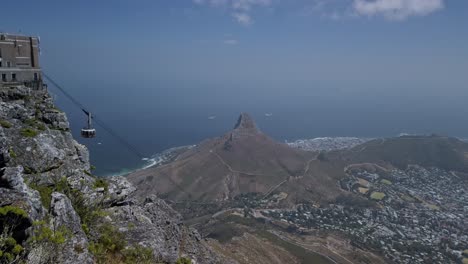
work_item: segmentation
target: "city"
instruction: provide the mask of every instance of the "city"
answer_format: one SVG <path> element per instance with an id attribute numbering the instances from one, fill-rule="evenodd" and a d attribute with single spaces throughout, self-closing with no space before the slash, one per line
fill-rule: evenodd
<path id="1" fill-rule="evenodd" d="M 304 204 L 298 206 L 296 210 L 282 210 L 268 209 L 255 211 L 261 212 L 263 217 L 273 221 L 278 220 L 296 227 L 301 231 L 313 229 L 339 231 L 351 237 L 356 246 L 376 250 L 389 259 L 399 263 L 457 263 L 466 257 L 468 246 L 468 195 L 466 191 L 468 187 L 467 179 L 449 172 L 435 168 L 427 169 L 417 166 L 411 166 L 406 170 L 392 170 L 384 179 L 377 174 L 364 171 L 356 172 L 341 182 L 342 186 L 370 200 L 375 201 L 375 205 L 370 208 L 348 205 L 331 205 L 327 207 L 316 207 Z"/>

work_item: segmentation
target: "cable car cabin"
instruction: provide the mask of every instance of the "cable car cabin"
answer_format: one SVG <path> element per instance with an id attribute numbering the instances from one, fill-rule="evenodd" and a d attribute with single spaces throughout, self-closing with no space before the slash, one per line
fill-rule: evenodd
<path id="1" fill-rule="evenodd" d="M 83 109 L 82 108 L 83 112 L 87 115 L 88 120 L 87 127 L 83 128 L 81 131 L 81 136 L 84 138 L 94 138 L 96 135 L 96 131 L 92 126 L 91 121 L 92 123 L 92 114 L 89 112 Z"/>
<path id="2" fill-rule="evenodd" d="M 96 130 L 92 128 L 83 128 L 81 131 L 81 136 L 84 138 L 94 138 L 96 135 Z"/>

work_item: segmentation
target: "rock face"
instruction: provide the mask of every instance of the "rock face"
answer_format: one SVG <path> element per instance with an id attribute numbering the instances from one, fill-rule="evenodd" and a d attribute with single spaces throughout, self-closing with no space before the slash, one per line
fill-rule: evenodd
<path id="1" fill-rule="evenodd" d="M 75 211 L 69 198 L 65 195 L 60 193 L 52 192 L 51 209 L 50 215 L 52 216 L 50 225 L 57 228 L 64 226 L 71 232 L 71 238 L 67 240 L 63 251 L 60 252 L 58 262 L 65 263 L 93 263 L 92 257 L 88 251 L 88 240 L 86 235 L 82 229 L 80 217 L 78 215 Z M 75 250 L 79 248 L 82 250 Z"/>
<path id="2" fill-rule="evenodd" d="M 23 174 L 23 169 L 20 165 L 16 167 L 5 167 L 0 170 L 0 188 L 0 195 L 1 199 L 0 206 L 8 205 L 21 202 L 22 201 L 26 204 L 26 208 L 23 208 L 28 212 L 30 217 L 34 220 L 41 219 L 44 215 L 44 211 L 41 202 L 39 194 L 37 191 L 30 188 L 24 183 Z M 6 193 L 3 196 L 2 193 Z"/>
<path id="3" fill-rule="evenodd" d="M 241 113 L 235 126 L 234 125 L 234 130 L 246 130 L 250 132 L 256 133 L 260 132 L 259 131 L 252 117 L 247 113 Z"/>
<path id="4" fill-rule="evenodd" d="M 27 213 L 27 217 L 19 231 L 23 236 L 15 236 L 24 248 L 23 252 L 14 257 L 27 263 L 96 263 L 103 262 L 96 256 L 113 248 L 103 242 L 100 226 L 111 225 L 124 234 L 125 248 L 129 250 L 138 245 L 150 249 L 153 258 L 165 263 L 172 263 L 182 256 L 186 256 L 199 263 L 230 263 L 220 258 L 205 244 L 196 231 L 189 229 L 182 224 L 180 215 L 155 196 L 139 200 L 133 197 L 136 188 L 124 178 L 98 179 L 91 175 L 88 152 L 86 147 L 76 142 L 69 131 L 69 125 L 65 114 L 56 109 L 51 98 L 45 90 L 32 90 L 24 86 L 0 87 L 0 208 L 17 208 Z M 112 263 L 126 263 L 126 256 L 124 252 L 112 252 L 114 259 Z M 3 228 L 10 215 L 0 216 L 0 227 Z"/>
<path id="5" fill-rule="evenodd" d="M 194 263 L 234 263 L 234 262 L 224 259 L 214 253 L 202 239 L 196 230 L 188 228 L 182 224 L 182 220 L 181 216 L 162 200 L 154 196 L 149 196 L 142 202 L 135 201 L 128 205 L 110 208 L 106 211 L 110 213 L 110 222 L 116 226 L 121 226 L 120 230 L 124 233 L 129 242 L 133 244 L 138 244 L 150 248 L 155 252 L 158 252 L 157 259 L 163 259 L 169 262 L 174 262 L 179 258 L 181 253 L 193 260 Z"/>

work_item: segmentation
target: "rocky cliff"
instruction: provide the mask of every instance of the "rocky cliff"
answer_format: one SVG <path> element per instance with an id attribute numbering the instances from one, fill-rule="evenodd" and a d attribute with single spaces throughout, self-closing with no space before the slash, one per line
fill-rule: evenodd
<path id="1" fill-rule="evenodd" d="M 132 194 L 137 190 L 125 179 L 120 177 L 100 179 L 93 176 L 87 149 L 75 141 L 71 135 L 66 115 L 55 107 L 47 91 L 32 90 L 22 86 L 0 87 L 0 231 L 0 263 L 175 263 L 230 263 L 215 254 L 196 231 L 183 225 L 180 215 L 164 202 L 155 196 L 136 199 Z"/>

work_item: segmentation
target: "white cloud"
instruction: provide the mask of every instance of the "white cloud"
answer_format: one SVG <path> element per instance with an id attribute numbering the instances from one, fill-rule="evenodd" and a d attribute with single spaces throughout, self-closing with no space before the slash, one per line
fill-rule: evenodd
<path id="1" fill-rule="evenodd" d="M 412 16 L 425 16 L 444 8 L 444 0 L 309 0 L 308 4 L 304 4 L 303 10 L 301 11 L 301 15 L 320 15 L 320 17 L 335 20 L 359 17 L 376 17 L 380 16 L 390 20 L 404 20 Z M 278 3 L 278 4 L 288 2 L 284 0 L 193 0 L 193 2 L 199 5 L 205 5 L 218 8 L 223 8 L 229 11 L 231 17 L 241 25 L 248 26 L 254 23 L 252 15 L 256 8 L 266 8 Z"/>
<path id="2" fill-rule="evenodd" d="M 226 39 L 225 41 L 224 39 L 224 44 L 229 45 L 237 45 L 239 43 L 238 40 L 234 39 Z"/>
<path id="3" fill-rule="evenodd" d="M 381 15 L 388 19 L 395 20 L 403 20 L 411 16 L 424 16 L 444 8 L 444 0 L 354 0 L 353 4 L 353 8 L 355 12 L 359 15 L 366 16 L 376 16 Z"/>
<path id="4" fill-rule="evenodd" d="M 224 7 L 229 9 L 233 18 L 239 23 L 243 25 L 247 26 L 253 23 L 253 20 L 251 16 L 252 9 L 256 7 L 267 7 L 271 5 L 273 0 L 193 0 L 194 3 L 201 5 L 207 5 L 215 7 Z"/>
<path id="5" fill-rule="evenodd" d="M 272 4 L 271 0 L 233 0 L 231 1 L 232 7 L 233 9 L 237 10 L 248 11 L 254 6 L 268 6 Z"/>
<path id="6" fill-rule="evenodd" d="M 232 15 L 236 20 L 238 22 L 241 24 L 246 26 L 252 24 L 252 19 L 250 15 L 246 13 L 233 13 Z"/>

